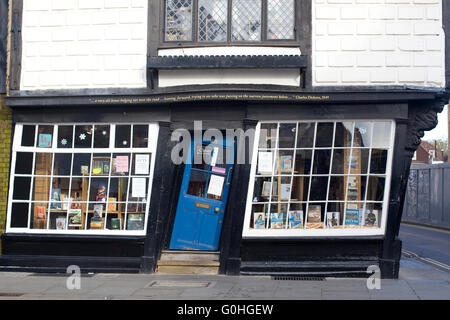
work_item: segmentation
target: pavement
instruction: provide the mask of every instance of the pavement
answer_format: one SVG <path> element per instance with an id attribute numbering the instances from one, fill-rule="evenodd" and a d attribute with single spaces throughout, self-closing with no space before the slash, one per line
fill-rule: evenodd
<path id="1" fill-rule="evenodd" d="M 398 280 L 381 279 L 380 289 L 368 289 L 367 279 L 343 278 L 345 279 L 326 278 L 322 281 L 302 281 L 272 280 L 271 277 L 207 275 L 188 275 L 136 274 L 101 274 L 83 275 L 79 278 L 80 289 L 69 290 L 66 282 L 73 286 L 77 282 L 69 279 L 69 275 L 46 275 L 30 273 L 8 272 L 0 273 L 0 299 L 15 300 L 52 300 L 56 299 L 95 300 L 275 300 L 410 300 L 450 300 L 450 273 L 435 266 L 424 262 L 413 257 L 403 257 L 401 263 L 400 276 Z"/>
<path id="2" fill-rule="evenodd" d="M 0 272 L 0 300 L 175 300 L 179 301 L 186 300 L 450 300 L 450 232 L 401 224 L 400 237 L 403 241 L 403 254 L 400 263 L 399 280 L 381 279 L 379 288 L 369 289 L 368 279 L 344 278 L 325 278 L 320 280 L 274 280 L 269 276 L 244 276 L 204 275 L 125 274 L 84 274 L 79 278 L 69 277 L 69 274 L 43 274 L 12 272 Z"/>

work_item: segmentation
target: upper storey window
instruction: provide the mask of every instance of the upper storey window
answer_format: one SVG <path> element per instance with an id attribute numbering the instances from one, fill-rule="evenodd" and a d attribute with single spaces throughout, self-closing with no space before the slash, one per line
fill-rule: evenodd
<path id="1" fill-rule="evenodd" d="M 231 43 L 235 44 L 244 43 L 268 43 L 277 41 L 292 41 L 296 39 L 295 28 L 295 17 L 296 9 L 295 0 L 165 0 L 165 27 L 164 36 L 166 42 L 205 43 Z"/>

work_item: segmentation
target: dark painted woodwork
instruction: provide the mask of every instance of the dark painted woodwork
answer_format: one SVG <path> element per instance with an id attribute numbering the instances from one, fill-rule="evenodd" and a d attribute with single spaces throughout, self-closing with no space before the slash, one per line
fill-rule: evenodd
<path id="1" fill-rule="evenodd" d="M 10 71 L 10 75 L 9 90 L 20 90 L 21 71 L 22 63 L 22 26 L 23 0 L 16 0 L 11 2 L 12 4 L 11 36 Z"/>
<path id="2" fill-rule="evenodd" d="M 8 0 L 0 0 L 0 94 L 6 93 L 6 89 L 7 85 L 6 86 L 7 63 L 7 49 L 8 27 L 8 15 L 9 11 L 8 6 Z"/>

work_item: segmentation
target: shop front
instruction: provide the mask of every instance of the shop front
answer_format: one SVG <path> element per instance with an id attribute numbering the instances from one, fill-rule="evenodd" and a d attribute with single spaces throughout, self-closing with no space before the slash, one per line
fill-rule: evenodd
<path id="1" fill-rule="evenodd" d="M 52 122 L 42 122 L 42 114 L 15 105 L 12 163 L 6 232 L 3 236 L 2 269 L 64 272 L 68 265 L 77 264 L 86 272 L 153 272 L 158 270 L 162 253 L 211 252 L 217 255 L 219 274 L 296 274 L 364 276 L 369 266 L 380 266 L 383 277 L 397 277 L 402 243 L 397 237 L 410 160 L 420 132 L 434 125 L 436 113 L 443 107 L 438 94 L 420 93 L 384 93 L 384 103 L 371 101 L 370 94 L 358 94 L 363 103 L 355 102 L 354 94 L 328 96 L 327 101 L 316 102 L 323 94 L 311 93 L 309 101 L 287 103 L 267 97 L 268 101 L 203 101 L 157 104 L 116 105 L 107 107 L 110 113 L 102 113 L 103 121 L 75 122 L 76 110 L 87 110 L 87 106 L 65 106 L 63 112 L 55 112 L 50 106 L 42 110 Z M 10 98 L 10 104 L 24 104 L 27 100 Z"/>

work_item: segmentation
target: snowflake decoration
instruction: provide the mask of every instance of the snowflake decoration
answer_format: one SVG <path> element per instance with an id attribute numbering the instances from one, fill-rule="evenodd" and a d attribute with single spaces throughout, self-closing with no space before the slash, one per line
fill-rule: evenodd
<path id="1" fill-rule="evenodd" d="M 125 140 L 124 139 L 123 144 L 124 146 L 128 144 L 129 143 Z"/>
<path id="2" fill-rule="evenodd" d="M 360 133 L 364 135 L 368 132 L 367 131 L 365 128 L 359 128 Z"/>
<path id="3" fill-rule="evenodd" d="M 61 144 L 64 146 L 66 146 L 68 142 L 67 139 L 66 140 L 65 138 L 61 140 Z"/>
<path id="4" fill-rule="evenodd" d="M 84 134 L 80 134 L 79 138 L 81 139 L 79 140 L 85 140 L 86 138 L 86 134 L 82 133 Z"/>

